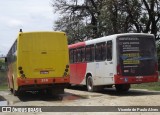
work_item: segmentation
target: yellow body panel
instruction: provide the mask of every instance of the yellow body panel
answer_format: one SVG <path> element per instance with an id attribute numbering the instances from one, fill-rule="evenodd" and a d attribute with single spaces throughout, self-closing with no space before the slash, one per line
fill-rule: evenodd
<path id="1" fill-rule="evenodd" d="M 23 73 L 24 73 L 26 78 L 48 78 L 59 77 L 63 77 L 66 67 L 69 63 L 68 55 L 68 51 L 66 34 L 62 32 L 29 32 L 23 33 L 23 32 L 19 34 L 17 41 L 17 69 L 18 77 L 21 77 L 20 70 L 18 70 L 18 67 L 22 67 Z"/>

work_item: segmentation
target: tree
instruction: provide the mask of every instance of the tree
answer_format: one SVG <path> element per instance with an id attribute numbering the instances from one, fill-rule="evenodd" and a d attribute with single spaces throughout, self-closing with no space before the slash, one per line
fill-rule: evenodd
<path id="1" fill-rule="evenodd" d="M 160 44 L 158 45 L 157 46 L 157 51 L 158 63 L 158 69 L 160 72 Z"/>
<path id="2" fill-rule="evenodd" d="M 136 32 L 150 33 L 155 35 L 157 41 L 159 39 L 159 35 L 158 37 L 157 33 L 160 29 L 160 8 L 159 10 L 160 6 L 160 1 L 158 0 L 126 0 L 125 5 L 126 3 L 127 10 L 126 10 L 128 14 L 131 18 L 131 22 L 135 27 L 136 28 Z M 139 9 L 136 11 L 135 13 L 135 9 Z"/>
<path id="3" fill-rule="evenodd" d="M 75 32 L 74 30 L 75 33 L 83 32 L 78 35 L 79 39 L 81 41 L 87 37 L 88 38 L 94 38 L 102 36 L 100 31 L 99 30 L 98 26 L 100 22 L 99 20 L 98 22 L 98 18 L 100 14 L 100 9 L 102 8 L 102 4 L 104 0 L 86 0 L 82 3 L 78 2 L 81 0 L 64 0 L 66 1 L 60 0 L 58 0 L 53 3 L 53 8 L 54 6 L 56 12 L 57 11 L 61 12 L 59 13 L 64 15 L 65 16 L 59 19 L 61 20 L 56 21 L 55 31 L 56 30 L 62 30 L 66 32 L 71 33 L 72 33 L 74 28 Z M 75 39 L 74 36 L 68 35 L 74 39 Z M 79 29 L 75 29 L 75 26 L 77 28 Z M 66 31 L 69 30 L 70 32 Z M 85 33 L 84 31 L 85 29 Z"/>
<path id="4" fill-rule="evenodd" d="M 55 11 L 57 11 L 61 14 L 61 18 L 55 22 L 55 26 L 54 30 L 58 30 L 65 31 L 67 34 L 69 38 L 69 43 L 73 43 L 78 41 L 82 41 L 87 38 L 88 39 L 90 39 L 112 34 L 131 32 L 136 32 L 140 33 L 141 32 L 154 34 L 156 38 L 156 40 L 160 40 L 160 36 L 158 36 L 158 32 L 160 31 L 160 1 L 158 0 L 82 0 L 57 0 L 53 2 L 53 6 L 55 9 Z"/>

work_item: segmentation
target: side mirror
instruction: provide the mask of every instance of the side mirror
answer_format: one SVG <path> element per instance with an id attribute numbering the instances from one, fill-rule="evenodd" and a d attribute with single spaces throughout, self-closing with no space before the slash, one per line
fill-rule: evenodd
<path id="1" fill-rule="evenodd" d="M 7 63 L 7 57 L 5 57 L 5 63 Z"/>

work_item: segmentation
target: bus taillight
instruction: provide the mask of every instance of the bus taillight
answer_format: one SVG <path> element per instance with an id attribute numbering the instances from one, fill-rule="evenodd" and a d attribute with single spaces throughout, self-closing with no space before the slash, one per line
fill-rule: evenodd
<path id="1" fill-rule="evenodd" d="M 117 75 L 122 75 L 122 72 L 120 64 L 118 64 L 117 67 Z"/>

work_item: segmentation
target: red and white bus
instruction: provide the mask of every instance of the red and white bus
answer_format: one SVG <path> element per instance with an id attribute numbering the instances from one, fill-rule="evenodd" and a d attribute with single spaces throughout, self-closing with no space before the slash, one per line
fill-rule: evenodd
<path id="1" fill-rule="evenodd" d="M 130 84 L 135 84 L 151 82 L 158 82 L 158 70 L 157 57 L 155 41 L 154 35 L 149 34 L 137 33 L 126 33 L 124 34 L 117 34 L 103 37 L 95 39 L 77 43 L 75 44 L 69 45 L 70 60 L 70 83 L 76 85 L 86 85 L 89 92 L 90 91 L 94 91 L 98 89 L 101 89 L 107 86 L 111 86 L 115 85 L 116 91 L 128 91 L 130 87 Z"/>

